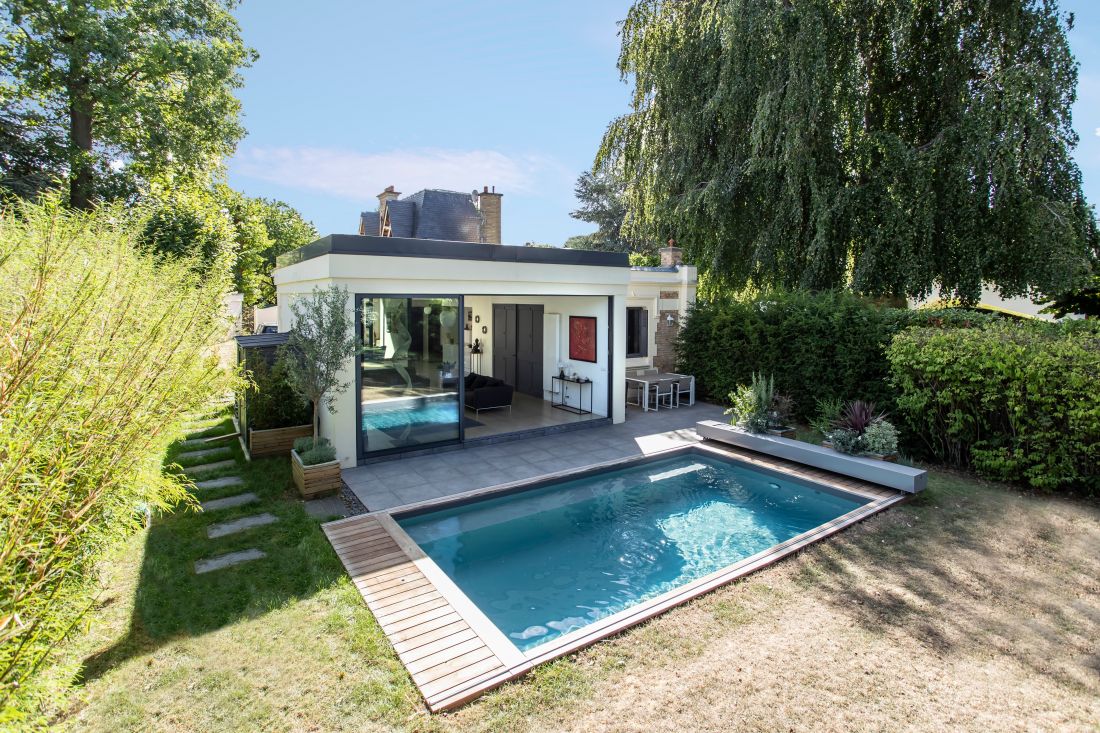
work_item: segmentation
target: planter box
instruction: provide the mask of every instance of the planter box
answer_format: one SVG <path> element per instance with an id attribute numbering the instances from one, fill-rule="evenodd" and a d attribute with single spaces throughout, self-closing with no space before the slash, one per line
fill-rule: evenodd
<path id="1" fill-rule="evenodd" d="M 858 456 L 851 456 L 813 444 L 765 434 L 753 434 L 736 427 L 715 421 L 701 421 L 696 424 L 697 433 L 704 439 L 713 440 L 884 486 L 908 493 L 916 493 L 927 488 L 927 472 L 919 469 Z"/>
<path id="2" fill-rule="evenodd" d="M 307 466 L 303 464 L 296 451 L 291 450 L 292 472 L 293 480 L 300 494 L 305 498 L 312 498 L 320 495 L 339 492 L 342 487 L 340 464 L 338 460 Z"/>
<path id="3" fill-rule="evenodd" d="M 898 456 L 896 453 L 890 454 L 865 453 L 858 454 L 863 457 L 895 463 L 897 462 Z M 831 441 L 826 440 L 821 442 L 822 447 L 832 450 L 836 450 L 832 445 Z"/>
<path id="4" fill-rule="evenodd" d="M 312 425 L 303 425 L 280 428 L 259 430 L 249 429 L 248 434 L 250 454 L 255 457 L 278 455 L 286 455 L 292 450 L 294 441 L 298 438 L 313 436 L 313 430 Z"/>

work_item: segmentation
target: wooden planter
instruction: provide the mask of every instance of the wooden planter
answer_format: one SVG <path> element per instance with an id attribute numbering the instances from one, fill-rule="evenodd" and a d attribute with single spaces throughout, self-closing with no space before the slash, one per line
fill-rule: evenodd
<path id="1" fill-rule="evenodd" d="M 342 487 L 340 464 L 338 460 L 308 466 L 304 465 L 296 451 L 290 450 L 293 480 L 301 495 L 305 498 L 312 498 L 320 495 L 339 492 Z"/>
<path id="2" fill-rule="evenodd" d="M 865 452 L 857 455 L 864 457 L 889 462 L 896 463 L 898 457 L 896 453 L 892 454 L 877 454 Z M 832 445 L 831 441 L 826 440 L 821 442 L 821 446 L 828 449 L 835 450 Z"/>
<path id="3" fill-rule="evenodd" d="M 301 425 L 281 428 L 257 430 L 249 429 L 248 434 L 250 455 L 256 457 L 279 455 L 285 455 L 291 452 L 295 439 L 303 437 L 311 437 L 313 433 L 312 424 Z"/>

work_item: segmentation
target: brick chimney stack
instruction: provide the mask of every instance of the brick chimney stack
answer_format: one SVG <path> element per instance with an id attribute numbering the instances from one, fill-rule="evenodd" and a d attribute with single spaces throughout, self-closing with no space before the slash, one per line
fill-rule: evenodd
<path id="1" fill-rule="evenodd" d="M 491 189 L 486 185 L 481 192 L 477 193 L 477 205 L 482 217 L 481 242 L 486 243 L 501 244 L 502 240 L 501 225 L 501 202 L 503 194 L 495 192 L 495 186 Z"/>
<path id="2" fill-rule="evenodd" d="M 659 249 L 661 267 L 667 267 L 680 266 L 683 262 L 682 249 L 676 245 L 676 240 L 671 238 L 668 241 L 668 246 Z"/>

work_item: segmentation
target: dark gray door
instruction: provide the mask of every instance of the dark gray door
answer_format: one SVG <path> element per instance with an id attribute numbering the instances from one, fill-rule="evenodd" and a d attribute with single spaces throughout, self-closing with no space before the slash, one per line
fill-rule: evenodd
<path id="1" fill-rule="evenodd" d="M 516 391 L 543 399 L 543 305 L 518 305 L 516 320 L 516 378 L 515 387 Z"/>
<path id="2" fill-rule="evenodd" d="M 514 386 L 516 385 L 516 329 L 517 309 L 516 305 L 494 304 L 493 309 L 493 342 L 491 346 L 493 355 L 492 376 Z"/>

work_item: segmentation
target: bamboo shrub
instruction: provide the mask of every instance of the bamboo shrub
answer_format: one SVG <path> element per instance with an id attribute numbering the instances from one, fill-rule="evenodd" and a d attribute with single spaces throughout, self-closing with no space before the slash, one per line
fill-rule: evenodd
<path id="1" fill-rule="evenodd" d="M 108 546 L 139 526 L 144 509 L 165 509 L 190 499 L 184 479 L 161 468 L 164 451 L 181 434 L 185 415 L 203 409 L 213 397 L 231 387 L 231 377 L 218 367 L 214 350 L 228 332 L 221 298 L 227 287 L 228 262 L 200 275 L 192 260 L 160 261 L 139 247 L 140 216 L 111 206 L 90 214 L 66 212 L 54 199 L 0 211 L 0 486 L 0 728 L 41 723 L 42 710 L 61 696 L 74 670 L 57 667 L 56 649 L 94 602 L 94 564 Z"/>

